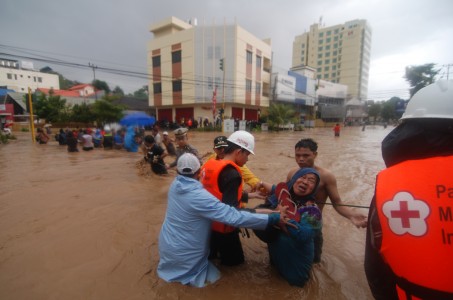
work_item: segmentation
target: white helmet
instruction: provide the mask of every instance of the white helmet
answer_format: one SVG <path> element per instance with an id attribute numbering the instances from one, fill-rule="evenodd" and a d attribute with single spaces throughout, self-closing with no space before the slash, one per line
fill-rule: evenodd
<path id="1" fill-rule="evenodd" d="M 229 136 L 227 140 L 235 144 L 248 151 L 252 154 L 254 154 L 254 149 L 255 143 L 254 136 L 248 132 L 239 130 L 233 133 Z"/>
<path id="2" fill-rule="evenodd" d="M 421 89 L 411 98 L 401 119 L 435 118 L 446 119 L 453 119 L 453 81 L 440 80 Z"/>

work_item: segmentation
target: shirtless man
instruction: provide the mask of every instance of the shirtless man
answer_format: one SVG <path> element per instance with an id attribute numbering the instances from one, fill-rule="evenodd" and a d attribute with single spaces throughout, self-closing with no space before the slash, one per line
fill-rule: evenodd
<path id="1" fill-rule="evenodd" d="M 301 139 L 295 146 L 295 160 L 299 166 L 291 170 L 290 171 L 287 176 L 287 181 L 289 181 L 298 169 L 308 167 L 316 169 L 320 175 L 321 179 L 318 189 L 315 196 L 318 206 L 322 210 L 328 197 L 332 203 L 334 208 L 339 214 L 348 219 L 357 227 L 365 228 L 367 225 L 367 216 L 346 206 L 342 206 L 343 203 L 340 196 L 337 187 L 336 177 L 330 171 L 315 164 L 315 159 L 317 156 L 317 144 L 313 139 Z"/>
<path id="2" fill-rule="evenodd" d="M 303 139 L 296 143 L 295 148 L 295 157 L 296 161 L 299 166 L 291 170 L 286 177 L 288 182 L 296 172 L 301 168 L 314 168 L 320 174 L 320 182 L 315 196 L 319 209 L 322 211 L 328 197 L 329 198 L 334 208 L 339 214 L 348 219 L 358 228 L 365 228 L 367 225 L 367 216 L 346 206 L 342 206 L 343 203 L 340 196 L 337 187 L 336 177 L 330 171 L 314 164 L 317 156 L 317 144 L 314 140 L 307 138 L 309 139 Z M 320 262 L 323 240 L 322 231 L 320 235 L 315 237 L 315 256 L 314 261 L 315 263 Z"/>

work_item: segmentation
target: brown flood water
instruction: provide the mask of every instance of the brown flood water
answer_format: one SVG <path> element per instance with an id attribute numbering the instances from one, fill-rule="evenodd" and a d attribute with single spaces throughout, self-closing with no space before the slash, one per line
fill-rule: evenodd
<path id="1" fill-rule="evenodd" d="M 163 178 L 144 171 L 136 165 L 143 154 L 114 150 L 105 151 L 99 149 L 89 152 L 69 153 L 54 141 L 46 145 L 32 144 L 29 134 L 15 132 L 18 139 L 0 147 L 0 299 L 372 299 L 363 269 L 365 230 L 357 228 L 327 205 L 324 210 L 324 244 L 322 262 L 313 268 L 311 281 L 303 288 L 289 286 L 269 264 L 266 246 L 254 236 L 242 239 L 247 263 L 238 267 L 220 267 L 222 278 L 216 283 L 203 289 L 193 288 L 174 283 L 170 284 L 159 279 L 156 274 L 158 259 L 158 234 L 165 214 L 168 188 L 176 173 Z M 264 181 L 276 183 L 284 180 L 289 169 L 296 166 L 294 159 L 294 145 L 301 137 L 315 138 L 319 146 L 318 164 L 329 169 L 336 175 L 341 196 L 346 203 L 368 206 L 373 195 L 375 176 L 384 167 L 379 144 L 391 128 L 369 126 L 364 132 L 360 127 L 347 127 L 341 130 L 341 137 L 335 139 L 331 128 L 306 130 L 302 132 L 256 133 L 255 157 L 250 155 L 249 168 Z M 189 132 L 189 141 L 203 154 L 211 151 L 213 138 L 220 133 L 207 133 Z"/>

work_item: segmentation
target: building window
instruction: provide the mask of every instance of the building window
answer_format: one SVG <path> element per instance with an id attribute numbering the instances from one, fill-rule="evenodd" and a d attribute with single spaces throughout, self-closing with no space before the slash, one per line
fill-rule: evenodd
<path id="1" fill-rule="evenodd" d="M 333 58 L 332 61 L 332 63 L 336 63 L 337 62 L 337 58 Z"/>
<path id="2" fill-rule="evenodd" d="M 319 44 L 323 44 L 323 40 L 321 38 L 319 41 Z"/>
<path id="3" fill-rule="evenodd" d="M 41 83 L 42 83 L 42 77 L 38 77 L 38 82 Z"/>
<path id="4" fill-rule="evenodd" d="M 301 48 L 305 48 L 305 44 L 303 44 L 305 43 L 301 44 Z"/>
<path id="5" fill-rule="evenodd" d="M 256 94 L 261 94 L 261 83 L 256 83 Z"/>
<path id="6" fill-rule="evenodd" d="M 330 59 L 327 59 L 323 62 L 326 64 L 330 64 Z"/>
<path id="7" fill-rule="evenodd" d="M 336 73 L 335 72 L 331 74 L 332 78 L 335 78 L 336 77 Z"/>
<path id="8" fill-rule="evenodd" d="M 330 45 L 326 45 L 325 50 L 330 50 Z"/>
<path id="9" fill-rule="evenodd" d="M 333 51 L 332 55 L 335 56 L 337 55 L 337 51 L 335 51 L 337 50 Z"/>
<path id="10" fill-rule="evenodd" d="M 322 51 L 323 49 L 323 47 L 321 45 L 319 48 L 318 46 L 318 51 Z"/>
<path id="11" fill-rule="evenodd" d="M 182 91 L 182 80 L 176 80 L 172 82 L 172 89 L 173 87 L 172 91 L 174 92 L 178 92 Z"/>
<path id="12" fill-rule="evenodd" d="M 209 46 L 207 49 L 207 53 L 208 59 L 212 59 L 221 57 L 220 53 L 220 46 L 214 46 L 216 47 Z"/>
<path id="13" fill-rule="evenodd" d="M 318 54 L 318 59 L 321 59 L 323 56 L 323 54 L 321 53 Z"/>
<path id="14" fill-rule="evenodd" d="M 318 66 L 322 65 L 322 61 L 320 60 L 318 60 L 318 64 L 317 62 Z"/>
<path id="15" fill-rule="evenodd" d="M 326 35 L 329 36 L 331 35 L 331 31 L 329 31 L 331 30 L 327 31 Z"/>
<path id="16" fill-rule="evenodd" d="M 252 64 L 252 52 L 248 51 L 245 52 L 247 52 L 246 55 L 247 64 Z"/>
<path id="17" fill-rule="evenodd" d="M 331 38 L 330 37 L 326 39 L 326 43 L 330 43 L 331 42 Z"/>
<path id="18" fill-rule="evenodd" d="M 158 83 L 154 83 L 153 86 L 153 93 L 156 94 L 161 94 L 162 92 L 162 86 L 160 82 Z"/>
<path id="19" fill-rule="evenodd" d="M 336 70 L 336 65 L 333 65 L 332 68 L 332 70 Z"/>
<path id="20" fill-rule="evenodd" d="M 12 79 L 12 74 L 11 73 L 7 73 L 7 79 L 13 80 Z"/>
<path id="21" fill-rule="evenodd" d="M 33 76 L 33 78 L 34 82 L 38 81 L 36 80 L 36 76 Z"/>
<path id="22" fill-rule="evenodd" d="M 181 62 L 181 50 L 176 51 L 172 52 L 172 62 L 173 64 Z"/>
<path id="23" fill-rule="evenodd" d="M 320 32 L 319 34 L 319 38 L 322 38 L 323 36 L 323 32 Z"/>
<path id="24" fill-rule="evenodd" d="M 334 41 L 338 41 L 339 37 L 338 39 L 338 36 L 335 36 L 334 39 Z"/>
<path id="25" fill-rule="evenodd" d="M 330 52 L 326 52 L 324 56 L 326 57 L 330 57 Z"/>
<path id="26" fill-rule="evenodd" d="M 328 79 L 328 77 L 329 79 L 328 74 L 324 74 L 324 79 Z"/>
<path id="27" fill-rule="evenodd" d="M 334 32 L 336 34 L 340 33 L 339 32 L 339 29 L 335 29 Z"/>
<path id="28" fill-rule="evenodd" d="M 261 62 L 262 58 L 260 56 L 256 56 L 256 66 L 257 68 L 261 68 Z"/>
<path id="29" fill-rule="evenodd" d="M 248 79 L 246 79 L 246 92 L 251 92 L 252 88 L 252 81 Z"/>
<path id="30" fill-rule="evenodd" d="M 329 71 L 329 66 L 325 66 L 324 69 L 324 71 L 327 71 L 325 72 Z"/>
<path id="31" fill-rule="evenodd" d="M 152 64 L 153 68 L 160 67 L 161 65 L 161 57 L 159 56 L 156 56 L 152 57 Z"/>
<path id="32" fill-rule="evenodd" d="M 320 66 L 318 69 L 317 67 L 317 72 L 320 73 L 322 72 L 322 68 Z"/>

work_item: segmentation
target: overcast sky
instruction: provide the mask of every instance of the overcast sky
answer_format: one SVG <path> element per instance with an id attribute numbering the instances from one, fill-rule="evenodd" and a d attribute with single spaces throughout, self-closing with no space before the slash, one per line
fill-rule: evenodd
<path id="1" fill-rule="evenodd" d="M 152 35 L 149 31 L 150 25 L 171 16 L 186 20 L 197 17 L 198 24 L 230 24 L 236 21 L 243 28 L 259 38 L 271 38 L 275 65 L 280 68 L 291 67 L 292 45 L 294 37 L 308 31 L 311 24 L 317 23 L 322 15 L 322 23 L 327 27 L 358 19 L 367 19 L 372 29 L 371 60 L 368 99 L 386 100 L 393 96 L 407 98 L 409 86 L 403 78 L 405 66 L 436 63 L 446 79 L 447 65 L 453 63 L 453 0 L 320 0 L 316 1 L 294 0 L 279 1 L 264 0 L 68 0 L 0 0 L 0 52 L 24 56 L 49 58 L 88 66 L 88 62 L 100 67 L 132 71 L 142 73 L 147 73 L 146 46 Z M 119 76 L 97 70 L 96 78 L 107 82 L 112 90 L 117 84 L 127 93 L 132 92 L 147 84 L 147 80 L 141 77 Z M 93 78 L 93 69 L 81 67 L 67 67 L 34 61 L 35 69 L 48 65 L 69 79 L 89 83 Z M 453 79 L 453 65 L 450 68 L 450 79 Z"/>

